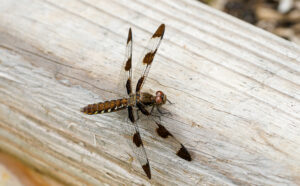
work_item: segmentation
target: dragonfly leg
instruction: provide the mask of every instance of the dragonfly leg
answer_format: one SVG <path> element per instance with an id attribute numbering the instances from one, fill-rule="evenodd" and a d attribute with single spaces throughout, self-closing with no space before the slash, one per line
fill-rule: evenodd
<path id="1" fill-rule="evenodd" d="M 162 109 L 161 111 L 159 107 L 157 107 L 157 111 L 162 115 L 165 115 L 172 116 L 172 113 L 167 111 L 163 112 Z"/>

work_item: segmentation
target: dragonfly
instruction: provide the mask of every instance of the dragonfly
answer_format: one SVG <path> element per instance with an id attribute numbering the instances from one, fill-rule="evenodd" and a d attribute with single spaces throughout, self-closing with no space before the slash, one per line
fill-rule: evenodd
<path id="1" fill-rule="evenodd" d="M 138 67 L 136 77 L 137 83 L 134 91 L 132 88 L 132 44 L 133 46 L 132 31 L 130 27 L 129 30 L 126 45 L 125 59 L 121 71 L 121 79 L 120 88 L 123 89 L 125 95 L 123 98 L 102 102 L 87 105 L 81 109 L 81 112 L 91 115 L 109 113 L 127 109 L 129 121 L 127 118 L 128 123 L 126 131 L 130 138 L 129 142 L 131 145 L 132 149 L 141 165 L 147 177 L 151 180 L 151 171 L 149 162 L 139 130 L 139 124 L 141 121 L 138 116 L 139 112 L 148 117 L 155 117 L 154 112 L 155 107 L 160 114 L 164 114 L 160 109 L 167 101 L 170 102 L 162 91 L 157 91 L 155 95 L 149 94 L 151 93 L 141 91 L 144 84 L 148 76 L 149 71 L 153 61 L 164 35 L 165 29 L 165 25 L 161 24 L 157 29 L 150 39 L 141 57 L 142 60 Z M 192 159 L 189 153 L 183 144 L 182 144 L 165 128 L 159 120 L 155 120 L 154 124 L 156 134 L 161 138 L 170 140 L 176 146 L 174 150 L 177 156 L 187 161 L 191 161 Z"/>

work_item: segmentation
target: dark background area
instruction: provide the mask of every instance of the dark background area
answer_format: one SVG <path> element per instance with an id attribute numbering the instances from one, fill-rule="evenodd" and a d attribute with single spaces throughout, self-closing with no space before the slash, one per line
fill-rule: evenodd
<path id="1" fill-rule="evenodd" d="M 275 34 L 283 38 L 291 41 L 296 43 L 300 45 L 300 0 L 198 0 L 200 1 L 222 11 L 223 11 L 247 22 L 257 26 Z"/>

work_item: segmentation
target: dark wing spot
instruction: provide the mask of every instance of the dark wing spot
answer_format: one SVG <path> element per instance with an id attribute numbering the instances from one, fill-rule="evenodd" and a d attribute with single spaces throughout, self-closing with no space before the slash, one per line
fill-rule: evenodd
<path id="1" fill-rule="evenodd" d="M 162 23 L 153 35 L 152 38 L 159 37 L 163 37 L 163 36 L 165 29 L 165 25 L 163 24 Z"/>
<path id="2" fill-rule="evenodd" d="M 128 35 L 127 44 L 132 40 L 132 32 L 130 27 Z"/>
<path id="3" fill-rule="evenodd" d="M 135 121 L 134 117 L 133 112 L 132 106 L 128 106 L 128 116 L 131 122 L 134 123 Z"/>
<path id="4" fill-rule="evenodd" d="M 157 50 L 157 48 L 154 52 L 150 52 L 146 54 L 143 60 L 143 63 L 149 65 L 151 64 L 153 60 Z"/>
<path id="5" fill-rule="evenodd" d="M 125 69 L 125 71 L 129 71 L 131 69 L 132 59 L 130 56 L 126 62 Z"/>
<path id="6" fill-rule="evenodd" d="M 149 116 L 147 115 L 151 115 L 150 114 L 146 109 L 144 105 L 140 102 L 137 102 L 137 105 L 139 109 L 143 114 Z"/>
<path id="7" fill-rule="evenodd" d="M 146 163 L 146 164 L 142 166 L 143 169 L 149 179 L 151 179 L 151 175 L 149 162 Z"/>
<path id="8" fill-rule="evenodd" d="M 157 123 L 155 123 L 159 126 L 158 127 L 156 130 L 157 134 L 161 137 L 163 138 L 167 138 L 168 136 L 172 136 L 172 134 L 163 126 Z"/>
<path id="9" fill-rule="evenodd" d="M 136 132 L 133 137 L 133 141 L 136 146 L 139 147 L 142 145 L 142 140 L 141 142 L 140 134 L 137 132 Z"/>
<path id="10" fill-rule="evenodd" d="M 126 88 L 128 96 L 129 95 L 132 93 L 131 83 L 131 79 L 129 78 L 126 83 Z"/>
<path id="11" fill-rule="evenodd" d="M 187 161 L 191 161 L 192 160 L 190 154 L 189 153 L 183 145 L 181 143 L 181 148 L 180 149 L 176 154 L 183 159 Z"/>
<path id="12" fill-rule="evenodd" d="M 143 75 L 138 81 L 136 88 L 136 92 L 139 92 L 143 83 L 145 77 Z"/>

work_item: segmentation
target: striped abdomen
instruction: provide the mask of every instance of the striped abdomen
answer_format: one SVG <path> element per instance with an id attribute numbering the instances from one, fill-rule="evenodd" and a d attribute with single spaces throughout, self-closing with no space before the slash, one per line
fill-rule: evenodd
<path id="1" fill-rule="evenodd" d="M 126 108 L 128 104 L 128 100 L 127 98 L 123 98 L 123 99 L 114 100 L 103 102 L 101 102 L 93 104 L 88 105 L 80 110 L 83 112 L 90 115 L 95 114 L 101 114 L 111 112 L 113 112 L 124 109 Z"/>

